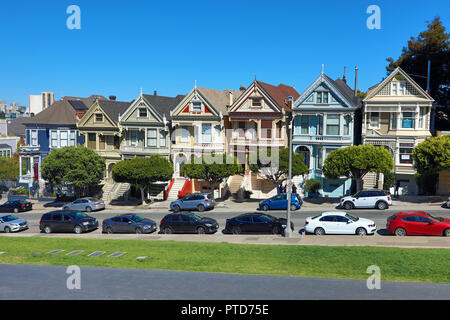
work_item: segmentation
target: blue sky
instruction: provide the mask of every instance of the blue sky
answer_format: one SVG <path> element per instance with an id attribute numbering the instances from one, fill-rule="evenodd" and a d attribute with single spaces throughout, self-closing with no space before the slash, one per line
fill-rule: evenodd
<path id="1" fill-rule="evenodd" d="M 207 0 L 172 1 L 118 0 L 82 0 L 32 1 L 16 0 L 0 2 L 0 36 L 2 47 L 0 54 L 0 100 L 15 101 L 28 106 L 28 94 L 38 94 L 42 91 L 54 91 L 57 98 L 67 95 L 84 97 L 93 94 L 116 95 L 118 100 L 129 101 L 137 97 L 141 89 L 150 94 L 157 90 L 158 94 L 172 96 L 189 92 L 197 79 L 198 85 L 216 89 L 238 89 L 241 84 L 247 86 L 255 79 L 277 85 L 281 83 L 293 85 L 301 94 L 321 73 L 321 65 L 325 64 L 325 73 L 333 78 L 341 77 L 346 65 L 348 83 L 354 87 L 354 66 L 359 68 L 358 87 L 364 91 L 385 77 L 386 58 L 399 56 L 408 39 L 426 29 L 426 22 L 439 15 L 448 31 L 450 27 L 450 0 L 377 1 L 373 0 L 324 1 L 246 0 L 227 1 Z M 70 30 L 66 27 L 67 7 L 74 4 L 81 8 L 81 30 Z M 371 30 L 366 27 L 367 7 L 373 4 L 381 8 L 381 30 Z"/>

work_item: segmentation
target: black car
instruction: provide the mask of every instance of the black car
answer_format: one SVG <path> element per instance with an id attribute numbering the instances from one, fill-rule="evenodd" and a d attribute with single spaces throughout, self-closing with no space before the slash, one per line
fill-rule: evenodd
<path id="1" fill-rule="evenodd" d="M 32 203 L 24 200 L 15 200 L 11 201 L 8 201 L 1 205 L 0 206 L 0 213 L 15 213 L 28 211 L 32 210 Z"/>
<path id="2" fill-rule="evenodd" d="M 235 234 L 248 233 L 267 233 L 280 234 L 284 233 L 285 227 L 286 229 L 287 219 L 283 218 L 277 218 L 273 216 L 267 214 L 259 213 L 246 213 L 230 219 L 226 219 L 226 224 L 225 231 Z M 291 221 L 291 226 L 292 232 L 294 229 L 294 225 Z"/>
<path id="3" fill-rule="evenodd" d="M 197 234 L 213 233 L 217 232 L 219 226 L 216 220 L 206 217 L 200 215 L 195 213 L 174 213 L 166 215 L 161 221 L 160 224 L 160 231 L 166 234 L 177 233 L 199 233 Z"/>
<path id="4" fill-rule="evenodd" d="M 98 228 L 98 220 L 82 212 L 78 211 L 55 211 L 44 214 L 41 218 L 40 223 L 40 230 L 46 233 L 57 232 L 74 232 L 78 234 L 89 231 L 94 230 Z"/>
<path id="5" fill-rule="evenodd" d="M 110 234 L 115 233 L 135 233 L 139 234 L 144 233 L 151 233 L 156 231 L 157 227 L 156 222 L 150 219 L 146 219 L 136 214 L 125 214 L 118 216 L 114 217 L 104 220 L 102 224 L 102 232 Z"/>

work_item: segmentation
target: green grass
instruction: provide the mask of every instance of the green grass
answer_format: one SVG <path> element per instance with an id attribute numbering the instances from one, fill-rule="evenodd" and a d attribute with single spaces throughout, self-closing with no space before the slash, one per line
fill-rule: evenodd
<path id="1" fill-rule="evenodd" d="M 366 272 L 368 266 L 375 265 L 380 267 L 382 281 L 402 281 L 443 283 L 450 284 L 450 249 L 423 249 L 372 247 L 344 247 L 277 245 L 254 245 L 219 243 L 180 242 L 172 241 L 78 239 L 48 238 L 16 238 L 0 237 L 0 251 L 7 252 L 0 256 L 0 264 L 27 264 L 65 266 L 72 265 L 117 268 L 129 268 L 207 272 L 274 275 L 357 279 L 366 279 L 370 276 Z M 116 251 L 124 251 L 128 253 L 118 258 L 113 258 L 106 256 Z M 65 254 L 76 249 L 85 250 L 81 255 L 69 257 Z M 107 251 L 102 257 L 86 257 L 94 251 Z M 59 249 L 66 249 L 63 253 L 50 255 L 46 252 Z M 139 256 L 148 256 L 146 260 L 135 260 Z M 32 256 L 33 252 L 42 254 L 37 256 Z"/>

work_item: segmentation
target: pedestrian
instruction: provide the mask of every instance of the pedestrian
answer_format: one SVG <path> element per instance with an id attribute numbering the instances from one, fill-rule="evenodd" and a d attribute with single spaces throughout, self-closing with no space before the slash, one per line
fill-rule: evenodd
<path id="1" fill-rule="evenodd" d="M 395 190 L 394 195 L 397 199 L 399 196 L 400 180 L 396 180 L 395 185 Z"/>
<path id="2" fill-rule="evenodd" d="M 292 183 L 292 193 L 296 194 L 297 192 L 297 186 L 296 188 L 295 183 Z"/>
<path id="3" fill-rule="evenodd" d="M 287 185 L 286 184 L 283 188 L 283 193 L 286 193 L 286 189 Z"/>

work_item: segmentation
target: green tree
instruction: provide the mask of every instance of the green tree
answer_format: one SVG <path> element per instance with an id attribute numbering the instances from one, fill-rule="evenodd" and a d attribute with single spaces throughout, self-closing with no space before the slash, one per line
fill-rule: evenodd
<path id="1" fill-rule="evenodd" d="M 17 157 L 9 158 L 4 157 L 0 157 L 0 180 L 16 180 L 19 176 L 19 162 Z"/>
<path id="2" fill-rule="evenodd" d="M 278 192 L 282 183 L 288 178 L 289 168 L 289 148 L 281 148 L 283 149 L 275 150 L 269 149 L 256 151 L 249 155 L 248 160 L 249 167 L 252 172 L 261 174 L 268 180 L 275 184 Z M 308 167 L 305 165 L 303 156 L 292 151 L 292 177 L 305 174 L 308 172 Z M 273 153 L 278 151 L 278 157 L 272 157 Z M 271 158 L 271 162 L 267 160 Z"/>
<path id="3" fill-rule="evenodd" d="M 356 182 L 357 191 L 362 190 L 362 179 L 368 172 L 385 173 L 391 172 L 394 167 L 393 157 L 389 151 L 382 147 L 377 147 L 370 144 L 365 145 L 351 146 L 334 150 L 328 155 L 324 163 L 323 170 L 324 174 L 327 178 L 334 179 L 344 176 L 351 178 Z"/>
<path id="4" fill-rule="evenodd" d="M 214 192 L 214 187 L 222 182 L 227 178 L 231 176 L 243 173 L 243 168 L 241 164 L 238 164 L 237 158 L 233 156 L 224 154 L 213 154 L 211 155 L 202 155 L 200 159 L 192 159 L 190 163 L 185 163 L 181 168 L 180 172 L 185 176 L 189 178 L 202 180 L 208 182 L 212 195 Z"/>
<path id="5" fill-rule="evenodd" d="M 450 168 L 450 135 L 443 135 L 445 136 L 433 137 L 428 138 L 413 149 L 412 156 L 413 161 L 416 171 L 420 174 L 436 174 L 443 170 Z"/>
<path id="6" fill-rule="evenodd" d="M 155 154 L 147 158 L 136 158 L 121 161 L 114 165 L 112 169 L 112 177 L 116 182 L 129 183 L 140 189 L 142 202 L 143 204 L 145 200 L 144 189 L 152 183 L 171 180 L 173 173 L 173 167 L 172 163 L 160 155 Z"/>
<path id="7" fill-rule="evenodd" d="M 74 188 L 77 197 L 83 194 L 89 193 L 89 187 L 97 186 L 103 178 L 105 167 L 105 160 L 92 150 L 80 145 L 76 147 L 72 146 L 52 150 L 48 156 L 43 161 L 41 167 L 41 172 L 43 179 L 47 180 L 52 184 L 58 186 L 72 184 Z"/>
<path id="8" fill-rule="evenodd" d="M 449 38 L 450 34 L 445 32 L 446 30 L 439 17 L 435 17 L 433 21 L 428 21 L 428 29 L 422 32 L 416 37 L 411 37 L 406 47 L 403 47 L 400 57 L 396 60 L 392 58 L 388 58 L 389 65 L 386 68 L 389 73 L 397 67 L 401 67 L 405 72 L 413 76 L 414 80 L 425 90 L 427 81 L 423 76 L 427 76 L 428 64 L 427 60 L 431 60 L 430 94 L 435 100 L 438 105 L 436 116 L 436 129 L 447 128 L 450 126 L 450 72 L 448 72 L 450 59 L 449 44 Z M 418 75 L 422 77 L 416 77 L 413 75 Z"/>

